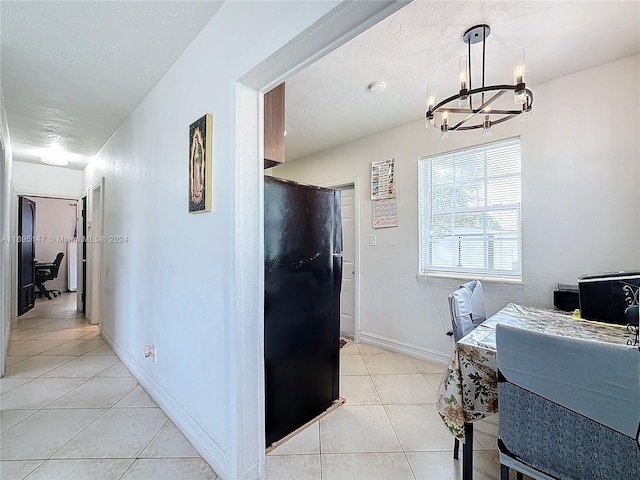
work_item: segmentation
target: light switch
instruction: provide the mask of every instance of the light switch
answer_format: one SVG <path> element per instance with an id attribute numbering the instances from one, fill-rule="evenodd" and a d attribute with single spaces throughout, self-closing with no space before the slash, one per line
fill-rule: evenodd
<path id="1" fill-rule="evenodd" d="M 376 246 L 376 235 L 369 235 L 369 245 L 372 246 Z"/>

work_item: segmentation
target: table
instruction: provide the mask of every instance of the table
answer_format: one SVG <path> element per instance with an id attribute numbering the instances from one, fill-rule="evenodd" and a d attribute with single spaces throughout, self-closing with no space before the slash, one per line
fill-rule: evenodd
<path id="1" fill-rule="evenodd" d="M 498 411 L 496 347 L 495 338 L 495 328 L 498 323 L 507 324 L 541 332 L 576 338 L 601 341 L 609 343 L 625 344 L 630 337 L 625 327 L 583 320 L 574 320 L 569 314 L 513 304 L 509 304 L 456 343 L 451 360 L 438 389 L 436 404 L 436 408 L 446 426 L 455 437 L 464 442 L 463 453 L 463 476 L 465 480 L 472 478 L 472 453 L 473 431 L 472 423 Z"/>

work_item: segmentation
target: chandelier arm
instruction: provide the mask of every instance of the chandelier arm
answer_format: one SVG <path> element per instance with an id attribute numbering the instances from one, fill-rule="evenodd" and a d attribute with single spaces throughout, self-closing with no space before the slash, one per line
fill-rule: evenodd
<path id="1" fill-rule="evenodd" d="M 492 120 L 490 124 L 495 125 L 506 121 L 516 117 L 521 113 L 519 111 L 518 113 L 514 113 L 510 115 L 508 115 L 497 120 Z"/>
<path id="2" fill-rule="evenodd" d="M 462 125 L 472 118 L 480 113 L 489 105 L 495 100 L 504 94 L 504 90 L 501 90 L 488 100 L 482 104 L 478 110 L 471 113 L 461 120 L 460 122 L 450 129 L 455 131 L 459 129 Z"/>
<path id="3" fill-rule="evenodd" d="M 491 86 L 481 87 L 474 89 L 469 90 L 465 93 L 468 95 L 474 95 L 474 94 L 492 91 L 498 91 L 503 90 L 500 94 L 505 93 L 504 90 L 510 90 L 514 91 L 518 89 L 518 85 L 495 85 Z M 457 93 L 443 100 L 433 107 L 431 111 L 432 113 L 436 113 L 442 107 L 453 101 L 458 99 L 461 95 L 460 93 Z M 527 87 L 525 90 L 529 97 L 532 105 L 533 101 L 533 95 L 531 91 Z M 445 109 L 452 112 L 456 109 Z M 485 105 L 483 104 L 479 110 L 481 110 Z M 490 101 L 493 101 L 493 97 Z"/>
<path id="4" fill-rule="evenodd" d="M 440 108 L 453 101 L 458 99 L 461 95 L 457 93 L 443 100 L 436 105 L 435 105 L 431 111 L 432 113 L 436 113 Z M 446 109 L 449 110 L 451 109 Z"/>
<path id="5" fill-rule="evenodd" d="M 491 122 L 492 125 L 495 125 L 504 122 L 513 118 L 517 117 L 519 114 L 511 114 L 513 115 L 508 115 L 497 120 Z M 464 131 L 482 128 L 484 127 L 483 124 L 478 124 L 474 125 L 466 126 L 459 127 L 456 131 Z"/>

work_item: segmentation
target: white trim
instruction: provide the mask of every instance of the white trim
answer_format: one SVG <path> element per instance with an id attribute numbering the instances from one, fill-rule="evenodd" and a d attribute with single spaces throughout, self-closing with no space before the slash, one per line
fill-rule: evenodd
<path id="1" fill-rule="evenodd" d="M 264 227 L 263 162 L 256 160 L 263 158 L 263 96 L 251 87 L 237 83 L 235 87 L 236 122 L 236 138 L 247 141 L 236 141 L 235 190 L 234 212 L 235 224 L 235 254 L 233 266 L 234 282 L 231 301 L 235 309 L 235 321 L 228 327 L 228 386 L 230 393 L 227 397 L 227 440 L 229 444 L 227 478 L 240 479 L 250 479 L 265 478 L 265 390 L 264 367 Z"/>
<path id="2" fill-rule="evenodd" d="M 44 198 L 61 199 L 68 200 L 78 200 L 79 197 L 71 194 L 61 194 L 35 190 L 26 190 L 18 189 L 14 188 L 14 193 L 16 197 L 21 196 L 33 197 Z"/>
<path id="3" fill-rule="evenodd" d="M 483 282 L 506 283 L 520 285 L 525 283 L 522 278 L 491 276 L 485 276 L 462 272 L 458 273 L 454 272 L 430 271 L 418 274 L 418 277 L 443 278 L 450 279 L 457 279 L 465 281 L 472 280 L 480 280 Z"/>
<path id="4" fill-rule="evenodd" d="M 85 243 L 84 228 L 84 224 L 86 221 L 87 215 L 87 211 L 82 212 L 83 206 L 83 199 L 87 199 L 87 194 L 86 192 L 78 199 L 76 212 L 77 220 L 76 232 L 77 244 L 77 251 L 76 255 L 77 261 L 77 272 L 76 309 L 78 312 L 82 312 L 82 303 L 83 305 L 82 295 L 85 295 L 83 279 L 83 247 Z M 88 209 L 88 198 L 86 204 L 86 209 Z"/>
<path id="5" fill-rule="evenodd" d="M 186 437 L 198 452 L 214 469 L 221 477 L 225 479 L 226 467 L 226 459 L 225 452 L 217 442 L 202 429 L 201 425 L 192 418 L 185 409 L 144 370 L 135 360 L 115 339 L 108 330 L 103 328 L 101 332 L 102 336 L 123 363 L 164 412 Z"/>
<path id="6" fill-rule="evenodd" d="M 87 269 L 91 271 L 87 276 L 87 292 L 91 293 L 90 304 L 90 308 L 85 308 L 85 316 L 93 324 L 100 325 L 102 316 L 102 287 L 104 284 L 104 248 L 102 242 L 95 242 L 88 244 L 92 247 L 88 248 L 87 257 Z M 91 227 L 88 227 L 88 237 L 95 237 L 94 231 L 95 231 L 93 215 L 94 201 L 94 197 L 99 189 L 99 201 L 98 224 L 100 235 L 104 237 L 104 216 L 105 208 L 104 193 L 105 177 L 100 177 L 99 180 L 87 189 L 87 212 L 86 221 L 91 223 Z M 93 289 L 94 268 L 98 268 L 98 282 L 97 289 Z M 95 266 L 93 262 L 94 256 L 93 248 L 97 248 L 99 263 Z M 89 298 L 85 293 L 85 304 Z M 97 298 L 93 299 L 96 294 Z"/>
<path id="7" fill-rule="evenodd" d="M 361 184 L 360 177 L 356 176 L 345 180 L 334 181 L 322 183 L 318 186 L 333 188 L 352 186 L 354 191 L 355 238 L 355 261 L 356 275 L 354 275 L 354 333 L 353 338 L 356 343 L 361 342 L 361 277 L 362 279 L 361 246 Z"/>
<path id="8" fill-rule="evenodd" d="M 363 331 L 361 334 L 362 343 L 373 345 L 398 353 L 422 360 L 433 362 L 440 364 L 447 365 L 450 361 L 451 354 L 431 350 L 372 333 Z"/>

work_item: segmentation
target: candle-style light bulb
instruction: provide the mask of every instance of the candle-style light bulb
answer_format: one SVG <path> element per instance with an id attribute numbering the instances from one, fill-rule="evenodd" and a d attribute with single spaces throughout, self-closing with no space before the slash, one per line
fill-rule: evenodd
<path id="1" fill-rule="evenodd" d="M 468 83 L 467 59 L 467 56 L 461 56 L 459 59 L 459 81 L 461 90 L 466 90 L 468 87 L 467 81 Z"/>
<path id="2" fill-rule="evenodd" d="M 522 122 L 526 121 L 531 120 L 532 117 L 531 112 L 531 106 L 530 106 L 528 101 L 523 105 L 522 116 Z"/>
<path id="3" fill-rule="evenodd" d="M 513 72 L 514 78 L 514 84 L 518 87 L 514 92 L 514 104 L 521 105 L 526 102 L 526 95 L 524 90 L 525 86 L 525 79 L 526 67 L 523 48 L 519 48 L 514 51 L 515 58 L 514 61 L 514 68 Z"/>
<path id="4" fill-rule="evenodd" d="M 490 116 L 491 115 L 487 114 L 484 116 L 483 127 L 483 136 L 490 136 L 491 134 L 490 128 L 491 126 Z"/>
<path id="5" fill-rule="evenodd" d="M 448 111 L 444 111 L 442 117 L 441 134 L 441 139 L 444 140 L 449 138 L 448 119 Z"/>
<path id="6" fill-rule="evenodd" d="M 467 82 L 467 78 L 466 71 L 461 71 L 459 74 L 460 89 L 466 89 Z"/>
<path id="7" fill-rule="evenodd" d="M 525 69 L 523 65 L 519 64 L 515 67 L 514 71 L 514 75 L 515 83 L 518 84 L 523 83 L 524 77 L 524 73 Z"/>
<path id="8" fill-rule="evenodd" d="M 435 105 L 435 96 L 430 90 L 428 82 L 426 85 L 426 107 L 427 111 L 425 121 L 425 128 L 431 128 L 435 126 L 434 114 L 433 110 Z"/>
<path id="9" fill-rule="evenodd" d="M 460 89 L 460 96 L 458 99 L 458 104 L 459 108 L 469 108 L 469 101 L 468 96 L 466 93 L 469 87 L 469 79 L 467 67 L 467 56 L 463 56 L 459 58 L 459 76 L 458 74 Z"/>

